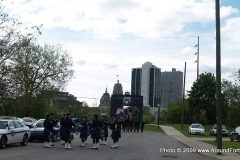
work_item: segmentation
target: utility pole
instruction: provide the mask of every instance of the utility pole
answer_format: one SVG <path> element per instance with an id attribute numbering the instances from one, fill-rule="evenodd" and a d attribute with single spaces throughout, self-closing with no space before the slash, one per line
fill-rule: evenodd
<path id="1" fill-rule="evenodd" d="M 220 9 L 219 0 L 215 0 L 216 22 L 216 93 L 217 97 L 216 100 L 217 118 L 217 148 L 219 152 L 216 154 L 221 155 L 222 155 L 222 151 L 221 153 L 222 147 L 222 114 L 221 97 L 221 50 L 220 27 Z"/>
<path id="2" fill-rule="evenodd" d="M 197 53 L 194 54 L 197 55 L 197 60 L 194 62 L 197 62 L 197 80 L 199 76 L 199 35 L 198 38 L 198 44 L 194 46 L 197 47 Z"/>
<path id="3" fill-rule="evenodd" d="M 184 107 L 185 93 L 185 86 L 186 72 L 186 63 L 185 61 L 184 75 L 184 82 L 183 87 L 183 91 L 182 95 L 183 93 L 182 102 L 182 110 L 181 123 L 181 127 L 183 131 L 183 127 L 184 113 Z"/>
<path id="4" fill-rule="evenodd" d="M 161 92 L 160 97 L 160 104 L 158 104 L 158 129 L 159 131 L 159 127 L 160 123 L 159 125 L 160 117 L 160 110 L 162 98 L 162 83 L 161 85 L 161 90 L 160 94 Z"/>
<path id="5" fill-rule="evenodd" d="M 167 119 L 168 119 L 169 106 L 170 102 L 170 95 L 172 91 L 171 90 L 171 85 L 172 83 L 170 81 L 170 85 L 169 94 L 168 101 L 167 114 Z M 167 120 L 167 121 L 168 121 L 169 120 Z"/>

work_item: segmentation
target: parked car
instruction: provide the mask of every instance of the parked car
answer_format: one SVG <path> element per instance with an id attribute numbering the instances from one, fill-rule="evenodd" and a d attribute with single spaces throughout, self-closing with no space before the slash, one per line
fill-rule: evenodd
<path id="1" fill-rule="evenodd" d="M 236 140 L 240 142 L 240 126 L 237 127 L 233 129 L 233 130 L 230 134 L 230 140 L 232 141 Z"/>
<path id="2" fill-rule="evenodd" d="M 24 125 L 28 126 L 30 128 L 34 127 L 33 126 L 37 121 L 37 120 L 31 117 L 25 117 L 21 119 L 25 121 Z"/>
<path id="3" fill-rule="evenodd" d="M 6 118 L 2 117 L 0 120 L 0 148 L 5 148 L 7 144 L 17 143 L 21 142 L 19 143 L 23 146 L 26 146 L 28 142 L 28 138 L 30 137 L 30 131 L 29 127 L 28 127 L 24 125 L 18 120 L 15 119 L 17 118 L 9 118 L 11 117 Z"/>
<path id="4" fill-rule="evenodd" d="M 44 128 L 43 123 L 45 122 L 41 120 L 39 121 L 38 122 L 34 124 L 34 126 L 30 129 L 31 135 L 29 139 L 29 142 L 33 142 L 35 140 L 44 140 Z M 59 128 L 60 130 L 60 126 L 59 124 L 55 126 L 54 125 L 53 132 L 53 141 L 57 141 L 57 137 L 58 138 L 60 137 L 60 133 Z"/>
<path id="5" fill-rule="evenodd" d="M 189 127 L 189 131 L 188 129 L 189 134 L 199 134 L 204 135 L 205 134 L 205 130 L 203 126 L 201 124 L 197 123 L 192 123 Z"/>
<path id="6" fill-rule="evenodd" d="M 214 124 L 210 130 L 210 135 L 217 135 L 217 124 Z M 223 124 L 222 126 L 222 136 L 228 136 L 229 134 L 228 130 Z"/>

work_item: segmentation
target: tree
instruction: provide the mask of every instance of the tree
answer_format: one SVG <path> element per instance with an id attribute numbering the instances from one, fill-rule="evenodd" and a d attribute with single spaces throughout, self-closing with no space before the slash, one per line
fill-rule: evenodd
<path id="1" fill-rule="evenodd" d="M 182 111 L 182 100 L 179 100 L 175 101 L 176 102 L 170 104 L 169 107 L 167 115 L 168 113 L 168 115 L 167 119 L 168 123 L 174 123 L 179 124 L 181 123 Z M 188 106 L 187 99 L 185 100 L 184 111 L 184 123 L 187 124 L 191 123 L 192 119 L 189 114 L 189 110 Z"/>
<path id="2" fill-rule="evenodd" d="M 5 1 L 1 0 L 0 3 L 0 27 L 1 31 L 0 36 L 0 67 L 1 67 L 3 63 L 17 53 L 19 49 L 20 49 L 24 46 L 28 45 L 29 42 L 34 39 L 37 34 L 41 34 L 40 30 L 40 26 L 34 26 L 30 28 L 25 28 L 25 30 L 21 29 L 21 24 L 17 19 L 13 17 L 9 17 L 8 14 L 4 13 L 3 11 L 5 7 L 4 2 Z"/>
<path id="3" fill-rule="evenodd" d="M 196 122 L 199 122 L 204 124 L 208 123 L 212 124 L 216 123 L 216 97 L 215 99 L 216 93 L 216 80 L 213 74 L 211 73 L 202 73 L 199 77 L 193 84 L 190 91 L 188 91 L 189 95 L 188 93 L 189 110 L 192 115 L 193 119 L 192 120 Z"/>
<path id="4" fill-rule="evenodd" d="M 70 81 L 73 75 L 73 70 L 71 69 L 72 65 L 72 61 L 67 52 L 62 49 L 61 45 L 54 46 L 46 44 L 42 46 L 32 42 L 28 46 L 22 47 L 11 59 L 10 65 L 11 67 L 11 74 L 9 74 L 9 79 L 11 79 L 12 90 L 16 93 L 19 99 L 19 103 L 23 108 L 27 115 L 34 107 L 36 101 L 40 101 L 43 96 L 44 91 L 51 90 L 53 89 L 53 86 L 61 89 L 65 86 L 68 81 Z"/>
<path id="5" fill-rule="evenodd" d="M 228 126 L 235 127 L 240 124 L 240 117 L 235 113 L 239 113 L 240 111 L 240 87 L 236 82 L 232 82 L 228 80 L 223 80 L 222 85 L 222 87 L 224 99 L 225 100 L 224 103 L 227 107 L 226 106 L 226 110 L 223 115 L 225 117 L 226 121 L 226 123 Z"/>

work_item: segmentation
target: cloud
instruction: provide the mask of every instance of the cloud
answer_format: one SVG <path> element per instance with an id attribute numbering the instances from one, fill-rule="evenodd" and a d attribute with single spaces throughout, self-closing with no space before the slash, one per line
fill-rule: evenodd
<path id="1" fill-rule="evenodd" d="M 147 1 L 131 0 L 102 0 L 94 1 L 73 0 L 69 1 L 61 0 L 34 0 L 30 1 L 17 1 L 15 6 L 9 6 L 13 13 L 19 13 L 22 21 L 31 25 L 38 25 L 43 24 L 45 28 L 51 29 L 57 27 L 68 28 L 75 31 L 80 31 L 87 30 L 93 33 L 97 37 L 121 37 L 122 34 L 128 33 L 137 36 L 168 36 L 181 32 L 185 26 L 195 22 L 203 24 L 210 23 L 215 17 L 215 6 L 214 0 L 204 0 L 200 1 L 184 0 L 170 0 L 166 1 L 152 0 L 151 3 Z M 239 11 L 231 6 L 221 7 L 221 13 L 222 19 L 237 13 Z"/>
<path id="2" fill-rule="evenodd" d="M 109 68 L 112 69 L 116 69 L 117 67 L 117 65 L 113 64 L 105 64 L 104 66 L 108 68 L 109 70 Z"/>
<path id="3" fill-rule="evenodd" d="M 78 60 L 77 63 L 78 65 L 83 66 L 81 65 L 86 65 L 86 61 L 84 60 Z"/>

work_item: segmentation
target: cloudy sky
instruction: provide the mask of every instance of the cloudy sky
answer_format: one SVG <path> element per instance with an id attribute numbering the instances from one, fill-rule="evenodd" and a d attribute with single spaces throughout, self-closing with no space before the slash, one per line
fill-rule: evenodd
<path id="1" fill-rule="evenodd" d="M 109 93 L 112 94 L 114 84 L 116 83 L 118 78 L 122 84 L 124 92 L 131 90 L 131 68 L 141 67 L 144 62 L 151 62 L 164 71 L 169 71 L 173 68 L 184 72 L 184 63 L 187 62 L 186 83 L 186 90 L 189 90 L 196 78 L 197 73 L 196 54 L 197 50 L 196 46 L 198 35 L 200 41 L 199 56 L 200 54 L 199 73 L 208 72 L 215 73 L 216 67 L 216 54 L 215 50 L 216 46 L 215 33 L 215 0 L 22 0 L 14 1 L 11 5 L 8 0 L 5 9 L 11 15 L 17 15 L 24 26 L 43 25 L 42 30 L 42 35 L 38 37 L 39 43 L 62 44 L 63 48 L 67 50 L 73 59 L 75 74 L 75 78 L 70 82 L 65 90 L 74 95 L 81 101 L 86 101 L 90 106 L 95 105 L 99 105 L 99 100 L 107 87 Z M 236 0 L 220 0 L 221 14 L 221 46 L 222 68 L 222 78 L 230 79 L 231 74 L 240 67 L 239 58 L 240 60 L 240 3 Z"/>

